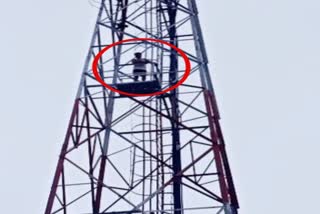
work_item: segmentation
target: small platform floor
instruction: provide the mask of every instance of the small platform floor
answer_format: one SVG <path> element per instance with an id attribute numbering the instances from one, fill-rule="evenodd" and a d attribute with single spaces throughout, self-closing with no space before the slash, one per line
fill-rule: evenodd
<path id="1" fill-rule="evenodd" d="M 116 84 L 116 88 L 119 90 L 130 93 L 139 94 L 147 94 L 156 92 L 160 90 L 161 90 L 161 88 L 159 82 L 159 81 L 154 80 L 152 81 L 141 81 L 126 83 L 122 83 Z"/>

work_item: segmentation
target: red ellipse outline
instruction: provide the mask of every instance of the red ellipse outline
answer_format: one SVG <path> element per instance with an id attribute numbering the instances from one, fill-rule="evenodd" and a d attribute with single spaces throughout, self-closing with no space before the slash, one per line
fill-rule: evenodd
<path id="1" fill-rule="evenodd" d="M 126 96 L 149 96 L 160 95 L 176 88 L 182 84 L 188 77 L 190 73 L 191 69 L 191 65 L 190 61 L 188 57 L 182 50 L 175 46 L 169 43 L 162 40 L 150 38 L 133 38 L 131 39 L 127 39 L 116 42 L 107 46 L 100 51 L 95 57 L 92 64 L 92 70 L 95 77 L 98 82 L 105 87 L 110 90 Z M 181 79 L 174 85 L 162 91 L 154 92 L 155 93 L 142 94 L 130 93 L 122 91 L 112 87 L 103 81 L 103 80 L 100 76 L 98 70 L 98 62 L 104 53 L 111 48 L 117 45 L 127 42 L 131 42 L 132 41 L 151 41 L 161 43 L 170 47 L 177 51 L 182 57 L 184 59 L 186 68 L 185 69 L 185 73 Z"/>

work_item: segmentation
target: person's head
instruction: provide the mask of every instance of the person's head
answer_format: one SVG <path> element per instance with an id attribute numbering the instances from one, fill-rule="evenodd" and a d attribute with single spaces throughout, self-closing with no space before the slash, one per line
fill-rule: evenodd
<path id="1" fill-rule="evenodd" d="M 143 56 L 142 55 L 140 52 L 136 52 L 135 54 L 134 52 L 135 57 L 139 59 Z"/>

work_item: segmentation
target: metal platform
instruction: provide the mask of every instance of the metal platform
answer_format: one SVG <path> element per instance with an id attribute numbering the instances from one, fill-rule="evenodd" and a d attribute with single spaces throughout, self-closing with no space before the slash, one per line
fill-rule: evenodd
<path id="1" fill-rule="evenodd" d="M 116 84 L 116 88 L 119 90 L 130 93 L 139 94 L 147 94 L 156 92 L 160 90 L 161 88 L 159 82 L 160 81 L 154 80 L 152 81 L 145 81 L 141 82 L 137 81 L 138 82 L 122 83 Z M 119 94 L 121 95 L 119 96 L 125 96 L 123 95 Z"/>

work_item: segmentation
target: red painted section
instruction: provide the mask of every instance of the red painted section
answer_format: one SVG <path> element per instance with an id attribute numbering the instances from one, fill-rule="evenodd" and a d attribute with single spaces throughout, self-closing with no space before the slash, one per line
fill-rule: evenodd
<path id="1" fill-rule="evenodd" d="M 234 185 L 233 178 L 230 167 L 225 148 L 225 144 L 224 139 L 219 121 L 220 118 L 216 101 L 214 94 L 209 91 L 208 90 L 209 97 L 211 101 L 214 114 L 213 118 L 215 123 L 217 133 L 220 140 L 220 147 L 222 159 L 224 166 L 225 172 L 228 188 L 229 195 L 230 197 L 231 203 L 235 208 L 239 208 L 239 205 L 236 192 Z"/>
<path id="2" fill-rule="evenodd" d="M 99 213 L 101 201 L 103 185 L 105 170 L 106 160 L 106 156 L 102 156 L 101 160 L 100 165 L 99 175 L 97 183 L 97 190 L 95 203 L 94 210 L 95 213 Z"/>
<path id="3" fill-rule="evenodd" d="M 216 129 L 214 119 L 214 114 L 212 102 L 209 96 L 209 92 L 208 90 L 204 90 L 204 94 L 205 102 L 207 110 L 209 123 L 211 137 L 212 141 L 212 145 L 215 161 L 216 166 L 218 174 L 220 189 L 221 187 L 221 195 L 224 203 L 229 203 L 229 197 L 227 184 L 226 182 L 224 168 L 221 156 L 221 150 L 220 146 L 218 142 L 219 140 Z"/>
<path id="4" fill-rule="evenodd" d="M 63 170 L 63 165 L 65 157 L 66 152 L 68 147 L 69 140 L 72 132 L 72 126 L 74 122 L 75 118 L 78 113 L 79 107 L 79 99 L 76 99 L 74 103 L 73 110 L 71 114 L 67 131 L 63 145 L 61 150 L 59 160 L 56 169 L 54 177 L 53 182 L 49 196 L 47 204 L 45 211 L 45 214 L 50 214 L 52 210 L 53 205 L 56 193 L 60 178 L 61 175 Z"/>

